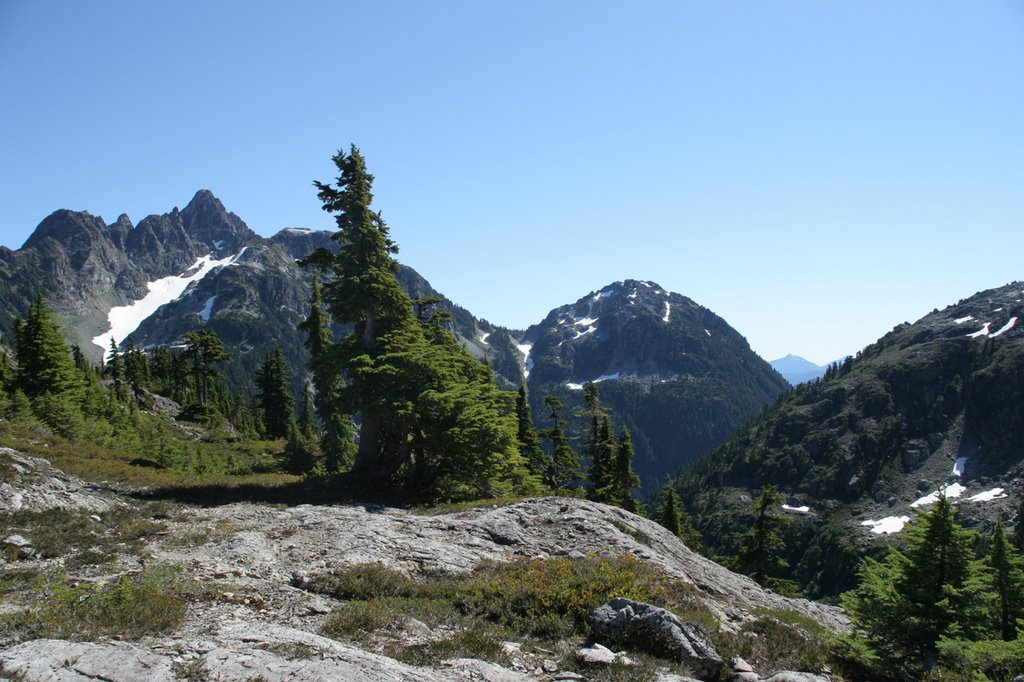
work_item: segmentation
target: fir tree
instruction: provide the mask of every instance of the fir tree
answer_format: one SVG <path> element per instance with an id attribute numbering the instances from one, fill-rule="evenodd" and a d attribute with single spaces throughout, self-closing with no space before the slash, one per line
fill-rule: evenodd
<path id="1" fill-rule="evenodd" d="M 680 500 L 674 485 L 670 482 L 665 485 L 661 492 L 661 503 L 657 511 L 657 522 L 670 531 L 684 542 L 691 550 L 701 546 L 700 538 Z"/>
<path id="2" fill-rule="evenodd" d="M 578 477 L 579 461 L 576 453 L 571 446 L 565 432 L 566 421 L 560 415 L 566 406 L 557 396 L 546 396 L 543 401 L 549 410 L 549 418 L 551 422 L 551 427 L 544 431 L 544 438 L 550 443 L 551 453 L 547 463 L 543 482 L 550 488 L 554 489 L 570 486 Z"/>
<path id="3" fill-rule="evenodd" d="M 350 465 L 355 453 L 352 426 L 348 408 L 342 399 L 343 369 L 334 357 L 329 315 L 324 311 L 322 291 L 318 275 L 313 275 L 309 315 L 298 327 L 307 336 L 304 344 L 311 356 L 309 364 L 314 390 L 313 404 L 322 426 L 322 435 L 320 447 L 325 456 L 324 468 L 330 473 L 335 473 Z"/>
<path id="4" fill-rule="evenodd" d="M 640 479 L 631 466 L 634 453 L 631 437 L 628 429 L 623 427 L 618 443 L 618 447 L 612 465 L 612 470 L 610 478 L 610 487 L 612 488 L 611 501 L 628 511 L 639 513 L 639 506 L 631 491 L 640 486 Z"/>
<path id="5" fill-rule="evenodd" d="M 774 486 L 770 485 L 764 488 L 760 496 L 753 506 L 752 513 L 753 519 L 750 530 L 740 538 L 740 553 L 736 560 L 741 570 L 749 573 L 754 580 L 763 585 L 768 583 L 768 570 L 774 567 L 783 568 L 788 564 L 779 556 L 785 545 L 775 527 L 781 522 L 776 511 L 783 498 Z"/>
<path id="6" fill-rule="evenodd" d="M 289 378 L 286 363 L 281 349 L 277 348 L 272 352 L 267 354 L 256 372 L 255 384 L 258 392 L 257 397 L 262 413 L 264 430 L 269 439 L 288 438 L 290 426 L 293 422 L 294 400 L 289 389 Z"/>
<path id="7" fill-rule="evenodd" d="M 81 376 L 71 359 L 69 349 L 62 338 L 57 321 L 40 293 L 31 305 L 25 321 L 16 326 L 17 385 L 30 400 L 46 394 L 61 395 L 77 392 L 82 386 Z"/>
<path id="8" fill-rule="evenodd" d="M 215 381 L 220 377 L 220 373 L 213 366 L 230 358 L 230 354 L 225 351 L 221 340 L 213 330 L 207 328 L 186 333 L 184 337 L 186 345 L 185 355 L 191 360 L 195 392 L 196 403 L 204 407 L 210 400 Z"/>
<path id="9" fill-rule="evenodd" d="M 604 414 L 601 419 L 601 423 L 598 433 L 596 446 L 593 452 L 593 459 L 589 475 L 591 485 L 590 498 L 596 501 L 615 504 L 616 495 L 613 478 L 614 472 L 615 454 L 617 445 L 614 437 L 610 419 L 608 415 Z"/>
<path id="10" fill-rule="evenodd" d="M 860 582 L 856 589 L 842 595 L 842 604 L 856 626 L 865 633 L 863 641 L 848 640 L 858 658 L 875 661 L 879 667 L 891 674 L 918 676 L 936 664 L 936 644 L 942 635 L 958 635 L 967 619 L 964 588 L 970 576 L 972 558 L 971 535 L 956 523 L 952 504 L 941 494 L 928 514 L 918 512 L 917 521 L 905 529 L 906 551 L 891 549 L 883 562 L 866 557 L 859 571 Z"/>
<path id="11" fill-rule="evenodd" d="M 315 182 L 326 211 L 336 214 L 338 254 L 319 248 L 303 262 L 331 274 L 321 294 L 333 320 L 354 325 L 353 334 L 327 347 L 311 365 L 319 391 L 321 383 L 335 387 L 336 393 L 326 398 L 335 409 L 360 416 L 359 446 L 352 469 L 354 475 L 380 481 L 399 477 L 419 494 L 455 498 L 506 494 L 537 489 L 517 448 L 514 395 L 497 390 L 489 367 L 474 360 L 443 327 L 439 315 L 414 317 L 411 302 L 396 279 L 398 264 L 391 256 L 398 251 L 382 218 L 370 208 L 372 179 L 358 150 L 353 146 L 348 154 L 340 151 L 333 159 L 340 173 L 334 186 Z"/>
<path id="12" fill-rule="evenodd" d="M 114 396 L 116 400 L 124 402 L 126 398 L 124 386 L 124 369 L 122 360 L 117 343 L 113 337 L 111 337 L 107 363 L 107 374 L 110 378 L 112 382 Z"/>
<path id="13" fill-rule="evenodd" d="M 298 426 L 301 436 L 308 441 L 314 438 L 315 432 L 314 410 L 311 390 L 308 382 L 304 382 L 303 387 L 302 404 L 302 408 Z"/>
<path id="14" fill-rule="evenodd" d="M 991 588 L 997 601 L 996 616 L 996 629 L 1000 637 L 1005 641 L 1012 641 L 1018 637 L 1018 621 L 1024 618 L 1024 561 L 1005 537 L 1001 518 L 999 519 L 992 533 L 988 565 L 990 569 Z"/>
<path id="15" fill-rule="evenodd" d="M 531 409 L 529 405 L 525 384 L 520 383 L 516 398 L 517 438 L 520 452 L 530 466 L 531 471 L 538 475 L 543 475 L 545 468 L 545 457 L 540 444 L 540 440 L 532 422 Z"/>
<path id="16" fill-rule="evenodd" d="M 392 257 L 398 250 L 381 215 L 371 209 L 373 176 L 368 173 L 362 156 L 353 144 L 348 155 L 341 150 L 332 158 L 340 173 L 334 185 L 315 181 L 324 210 L 335 215 L 338 230 L 332 237 L 341 247 L 336 255 L 320 247 L 302 262 L 329 272 L 333 276 L 322 292 L 328 309 L 336 321 L 355 325 L 354 337 L 340 346 L 340 370 L 349 377 L 353 405 L 364 408 L 380 398 L 375 386 L 358 380 L 360 373 L 352 370 L 365 368 L 377 352 L 378 337 L 390 331 L 411 317 L 410 301 L 397 282 L 398 264 Z M 373 475 L 388 474 L 397 468 L 400 458 L 386 442 L 384 416 L 373 409 L 360 409 L 359 447 L 353 468 Z"/>

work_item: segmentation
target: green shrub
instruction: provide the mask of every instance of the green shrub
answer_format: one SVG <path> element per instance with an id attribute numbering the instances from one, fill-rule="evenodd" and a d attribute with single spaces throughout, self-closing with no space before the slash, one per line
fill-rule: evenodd
<path id="1" fill-rule="evenodd" d="M 0 633 L 19 639 L 52 638 L 85 641 L 106 637 L 133 639 L 170 632 L 180 623 L 186 611 L 186 604 L 178 592 L 182 584 L 176 567 L 155 565 L 147 567 L 141 574 L 126 575 L 108 584 L 70 583 L 64 575 L 55 575 L 39 582 L 35 601 L 26 609 L 4 616 L 0 621 Z"/>
<path id="2" fill-rule="evenodd" d="M 1009 682 L 1024 669 L 1024 638 L 1011 641 L 993 640 L 973 641 L 942 638 L 938 644 L 939 662 L 944 674 L 941 679 L 953 682 L 966 682 L 981 679 L 997 682 Z"/>

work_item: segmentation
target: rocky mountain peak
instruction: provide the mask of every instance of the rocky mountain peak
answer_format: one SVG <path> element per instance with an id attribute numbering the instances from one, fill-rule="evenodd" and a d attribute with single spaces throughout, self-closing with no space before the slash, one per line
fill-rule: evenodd
<path id="1" fill-rule="evenodd" d="M 181 212 L 182 223 L 190 236 L 210 249 L 211 253 L 220 256 L 238 252 L 245 244 L 258 236 L 236 215 L 228 212 L 220 200 L 209 190 L 202 189 L 198 191 L 186 207 Z"/>

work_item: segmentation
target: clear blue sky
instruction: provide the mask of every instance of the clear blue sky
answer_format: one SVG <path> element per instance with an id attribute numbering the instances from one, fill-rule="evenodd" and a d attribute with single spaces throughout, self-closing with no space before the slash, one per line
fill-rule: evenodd
<path id="1" fill-rule="evenodd" d="M 331 153 L 355 142 L 377 177 L 375 198 L 408 262 L 453 300 L 495 323 L 522 328 L 559 306 L 615 280 L 640 277 L 690 297 L 726 318 L 766 360 L 792 352 L 821 363 L 854 352 L 894 326 L 969 295 L 1024 276 L 1024 3 L 1013 1 L 600 2 L 596 0 L 311 2 L 0 0 L 0 243 L 17 249 L 43 217 L 58 208 L 84 209 L 112 221 L 123 211 L 134 220 L 185 205 L 198 188 L 208 188 L 258 232 L 267 236 L 286 226 L 333 228 L 332 218 L 321 211 L 310 182 L 332 178 Z"/>

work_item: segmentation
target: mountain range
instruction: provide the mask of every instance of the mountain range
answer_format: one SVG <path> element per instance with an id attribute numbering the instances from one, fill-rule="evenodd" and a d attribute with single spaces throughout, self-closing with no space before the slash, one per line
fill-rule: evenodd
<path id="1" fill-rule="evenodd" d="M 146 217 L 134 226 L 125 214 L 109 225 L 88 213 L 60 209 L 46 218 L 18 251 L 0 248 L 0 330 L 9 335 L 16 319 L 40 290 L 62 318 L 67 335 L 93 362 L 101 362 L 113 339 L 120 344 L 130 335 L 136 348 L 176 345 L 187 332 L 206 327 L 216 332 L 233 357 L 223 368 L 230 388 L 251 393 L 254 371 L 268 352 L 280 347 L 292 369 L 292 388 L 299 393 L 308 356 L 296 327 L 308 315 L 311 275 L 295 263 L 316 247 L 338 248 L 330 232 L 288 227 L 269 238 L 260 237 L 207 190 L 200 190 L 183 209 Z M 788 388 L 785 380 L 749 348 L 745 339 L 718 316 L 689 299 L 646 281 L 616 282 L 556 310 L 524 331 L 505 328 L 476 317 L 439 294 L 416 270 L 403 265 L 398 279 L 413 299 L 439 295 L 452 318 L 447 327 L 470 353 L 489 362 L 505 389 L 527 383 L 536 424 L 544 426 L 543 397 L 558 394 L 571 408 L 579 407 L 584 383 L 598 382 L 602 403 L 611 409 L 616 424 L 630 428 L 637 451 L 635 465 L 648 490 L 722 440 Z M 338 326 L 336 335 L 349 332 Z"/>
<path id="2" fill-rule="evenodd" d="M 785 510 L 792 521 L 786 539 L 793 574 L 811 594 L 834 594 L 850 587 L 861 555 L 880 551 L 914 515 L 913 510 L 927 510 L 941 492 L 958 503 L 961 520 L 971 528 L 989 529 L 999 515 L 1010 525 L 1019 524 L 1018 509 L 1024 489 L 1024 320 L 1024 283 L 1016 282 L 984 291 L 893 330 L 851 358 L 830 368 L 822 379 L 800 385 L 705 456 L 683 484 L 702 530 L 716 551 L 727 554 L 733 549 L 733 533 L 744 526 L 740 511 L 767 485 L 775 485 L 787 498 Z"/>

